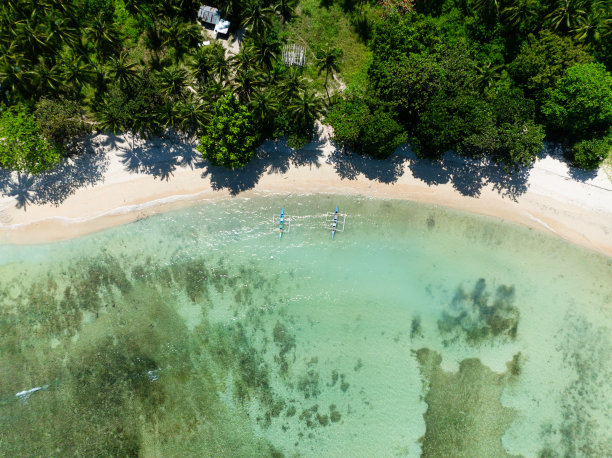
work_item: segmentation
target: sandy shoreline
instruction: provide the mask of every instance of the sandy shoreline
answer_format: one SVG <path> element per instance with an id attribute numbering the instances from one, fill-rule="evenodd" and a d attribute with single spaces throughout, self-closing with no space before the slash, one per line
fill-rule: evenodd
<path id="1" fill-rule="evenodd" d="M 409 152 L 401 152 L 390 160 L 379 162 L 357 157 L 348 158 L 330 144 L 322 129 L 318 140 L 295 152 L 280 142 L 266 142 L 253 162 L 245 169 L 235 173 L 199 164 L 193 146 L 176 139 L 157 139 L 138 143 L 135 149 L 131 149 L 131 138 L 95 136 L 90 146 L 96 151 L 66 164 L 64 169 L 43 177 L 31 178 L 5 174 L 0 202 L 0 235 L 2 242 L 22 244 L 51 242 L 76 237 L 157 213 L 207 200 L 244 196 L 286 193 L 329 193 L 412 200 L 500 218 L 560 236 L 570 241 L 612 257 L 612 184 L 604 173 L 591 174 L 571 170 L 562 160 L 549 156 L 540 159 L 532 169 L 508 179 L 496 166 L 478 164 L 450 155 L 440 163 L 418 160 Z"/>

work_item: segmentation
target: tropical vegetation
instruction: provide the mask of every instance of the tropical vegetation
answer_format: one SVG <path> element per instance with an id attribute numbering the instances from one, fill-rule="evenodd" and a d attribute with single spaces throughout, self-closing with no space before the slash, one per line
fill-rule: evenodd
<path id="1" fill-rule="evenodd" d="M 0 6 L 0 166 L 36 174 L 52 167 L 64 156 L 78 153 L 82 138 L 92 130 L 127 133 L 133 139 L 163 134 L 170 129 L 199 140 L 199 151 L 212 163 L 234 168 L 246 165 L 263 139 L 287 136 L 291 146 L 298 147 L 311 140 L 316 120 L 322 119 L 334 128 L 334 141 L 341 147 L 377 158 L 389 157 L 401 142 L 409 141 L 418 156 L 436 159 L 449 149 L 471 158 L 487 158 L 500 163 L 509 171 L 532 164 L 546 141 L 558 142 L 576 166 L 595 168 L 608 154 L 612 141 L 612 0 L 551 0 L 445 0 L 438 2 L 408 0 L 211 0 L 233 24 L 232 34 L 241 28 L 244 34 L 239 52 L 231 55 L 218 40 L 208 45 L 195 16 L 200 3 L 190 0 L 10 0 Z M 282 47 L 289 42 L 304 46 L 307 54 L 306 67 L 286 67 L 281 61 Z"/>

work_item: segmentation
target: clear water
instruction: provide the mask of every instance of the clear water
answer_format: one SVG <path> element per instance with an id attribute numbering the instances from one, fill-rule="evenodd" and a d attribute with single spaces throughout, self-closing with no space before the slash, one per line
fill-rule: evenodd
<path id="1" fill-rule="evenodd" d="M 281 196 L 225 201 L 156 216 L 79 239 L 49 245 L 0 247 L 0 454 L 8 456 L 420 456 L 612 456 L 612 260 L 527 229 L 486 218 L 404 202 L 325 196 Z M 338 202 L 347 215 L 346 229 L 333 239 L 323 220 Z M 274 220 L 282 204 L 292 226 L 280 241 Z"/>

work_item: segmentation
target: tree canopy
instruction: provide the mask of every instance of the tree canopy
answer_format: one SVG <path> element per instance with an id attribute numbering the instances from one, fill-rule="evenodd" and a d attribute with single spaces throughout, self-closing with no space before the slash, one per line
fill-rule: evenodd
<path id="1" fill-rule="evenodd" d="M 12 108 L 0 113 L 0 166 L 14 170 L 35 174 L 45 171 L 57 164 L 61 158 L 61 151 L 43 136 L 34 116 L 25 109 L 19 109 Z"/>
<path id="2" fill-rule="evenodd" d="M 202 154 L 203 158 L 207 159 L 214 165 L 219 165 L 233 169 L 246 166 L 255 153 L 255 144 L 256 138 L 252 116 L 246 106 L 242 105 L 232 96 L 228 95 L 218 100 L 215 104 L 208 122 L 204 124 L 199 144 L 197 148 Z"/>

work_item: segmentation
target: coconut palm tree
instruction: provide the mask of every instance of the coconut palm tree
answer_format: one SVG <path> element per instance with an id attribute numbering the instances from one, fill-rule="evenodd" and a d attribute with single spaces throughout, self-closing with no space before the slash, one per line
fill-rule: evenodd
<path id="1" fill-rule="evenodd" d="M 240 51 L 240 52 L 231 57 L 230 63 L 234 72 L 245 71 L 250 69 L 254 67 L 257 57 L 255 53 L 256 51 L 254 47 L 250 45 L 244 45 Z"/>
<path id="2" fill-rule="evenodd" d="M 271 19 L 274 13 L 272 9 L 264 6 L 259 0 L 251 0 L 245 9 L 243 20 L 241 25 L 251 34 L 255 36 L 259 36 L 265 33 L 271 26 Z"/>
<path id="3" fill-rule="evenodd" d="M 206 85 L 213 73 L 213 67 L 208 47 L 197 47 L 191 55 L 192 59 L 187 64 L 192 76 L 193 76 L 200 85 Z"/>
<path id="4" fill-rule="evenodd" d="M 122 39 L 120 32 L 113 23 L 107 21 L 103 15 L 99 14 L 85 29 L 85 39 L 93 45 L 97 59 L 101 62 L 105 58 L 117 52 L 121 49 Z"/>
<path id="5" fill-rule="evenodd" d="M 482 89 L 486 87 L 491 87 L 495 81 L 500 79 L 501 75 L 504 65 L 495 65 L 489 61 L 485 64 L 476 66 L 477 75 L 475 79 L 475 84 Z"/>
<path id="6" fill-rule="evenodd" d="M 297 128 L 303 131 L 311 130 L 314 123 L 323 110 L 323 101 L 310 89 L 308 88 L 300 92 L 289 107 L 290 114 Z"/>
<path id="7" fill-rule="evenodd" d="M 233 80 L 233 88 L 234 92 L 242 103 L 246 103 L 250 101 L 253 90 L 257 87 L 261 86 L 262 82 L 260 75 L 253 69 L 247 69 L 245 70 L 241 70 L 235 73 Z"/>
<path id="8" fill-rule="evenodd" d="M 168 21 L 161 30 L 161 36 L 163 39 L 163 44 L 174 51 L 174 60 L 176 64 L 182 60 L 189 50 L 197 46 L 202 39 L 201 28 L 194 24 L 185 23 L 179 17 L 175 17 Z"/>
<path id="9" fill-rule="evenodd" d="M 538 11 L 539 3 L 535 0 L 515 0 L 502 10 L 502 17 L 505 23 L 507 23 L 515 27 L 526 27 L 530 30 L 532 30 L 538 15 Z"/>
<path id="10" fill-rule="evenodd" d="M 308 85 L 306 79 L 304 78 L 300 69 L 292 67 L 284 74 L 282 79 L 279 84 L 279 92 L 281 96 L 286 104 L 291 104 L 293 101 L 301 91 L 305 90 Z"/>
<path id="11" fill-rule="evenodd" d="M 585 7 L 584 0 L 558 0 L 555 5 L 553 10 L 546 16 L 546 24 L 553 28 L 567 31 L 575 28 L 583 17 L 584 18 L 587 14 Z"/>
<path id="12" fill-rule="evenodd" d="M 159 86 L 162 92 L 173 100 L 179 100 L 184 98 L 188 80 L 188 76 L 187 71 L 182 68 L 173 67 L 175 68 L 169 68 L 162 70 L 159 74 Z"/>
<path id="13" fill-rule="evenodd" d="M 4 98 L 11 99 L 9 102 L 21 97 L 28 93 L 28 82 L 25 74 L 18 61 L 5 57 L 0 59 L 0 85 L 2 89 L 0 93 L 0 99 Z M 34 79 L 36 79 L 36 75 L 34 75 Z"/>
<path id="14" fill-rule="evenodd" d="M 74 52 L 70 52 L 61 64 L 62 76 L 63 82 L 71 87 L 73 92 L 76 94 L 80 93 L 82 87 L 91 80 L 92 72 L 91 65 L 85 62 L 82 56 Z"/>
<path id="15" fill-rule="evenodd" d="M 281 24 L 283 24 L 294 16 L 295 12 L 298 2 L 298 0 L 279 0 L 274 6 L 274 11 L 280 16 Z"/>
<path id="16" fill-rule="evenodd" d="M 587 15 L 578 17 L 575 28 L 572 31 L 575 39 L 580 42 L 593 43 L 599 42 L 602 38 L 606 37 L 612 33 L 612 4 L 608 1 L 595 1 L 590 6 L 590 10 Z"/>
<path id="17" fill-rule="evenodd" d="M 178 116 L 178 128 L 189 135 L 192 135 L 199 131 L 203 125 L 205 125 L 210 115 L 210 105 L 202 100 L 193 96 L 193 93 L 184 101 L 177 104 Z"/>
<path id="18" fill-rule="evenodd" d="M 210 45 L 210 52 L 212 67 L 218 82 L 221 83 L 225 83 L 228 79 L 230 70 L 228 61 L 225 56 L 225 50 L 221 44 L 217 42 Z"/>
<path id="19" fill-rule="evenodd" d="M 498 18 L 500 14 L 502 0 L 473 0 L 473 6 L 474 10 L 483 18 Z"/>
<path id="20" fill-rule="evenodd" d="M 280 42 L 264 34 L 260 39 L 255 40 L 254 45 L 254 51 L 257 62 L 263 68 L 269 71 L 272 69 L 274 63 L 277 59 L 280 51 Z"/>
<path id="21" fill-rule="evenodd" d="M 319 71 L 319 76 L 324 70 L 326 75 L 324 85 L 329 100 L 331 103 L 327 84 L 329 75 L 339 72 L 340 58 L 341 60 L 343 54 L 341 49 L 333 48 L 328 45 L 324 48 L 319 50 L 317 53 L 317 67 Z"/>
<path id="22" fill-rule="evenodd" d="M 58 91 L 61 88 L 63 80 L 62 70 L 60 65 L 55 65 L 46 59 L 40 58 L 38 63 L 27 72 L 33 87 L 36 88 L 36 92 L 41 95 Z"/>
<path id="23" fill-rule="evenodd" d="M 251 97 L 251 111 L 253 114 L 253 118 L 264 136 L 266 136 L 271 133 L 270 131 L 274 120 L 279 109 L 279 103 L 277 95 L 272 91 L 264 87 L 258 87 L 253 90 Z"/>
<path id="24" fill-rule="evenodd" d="M 111 58 L 109 64 L 109 74 L 114 80 L 118 81 L 122 88 L 128 87 L 134 84 L 138 79 L 138 72 L 136 68 L 137 64 L 134 62 L 128 62 L 128 55 L 123 51 L 118 57 Z"/>

